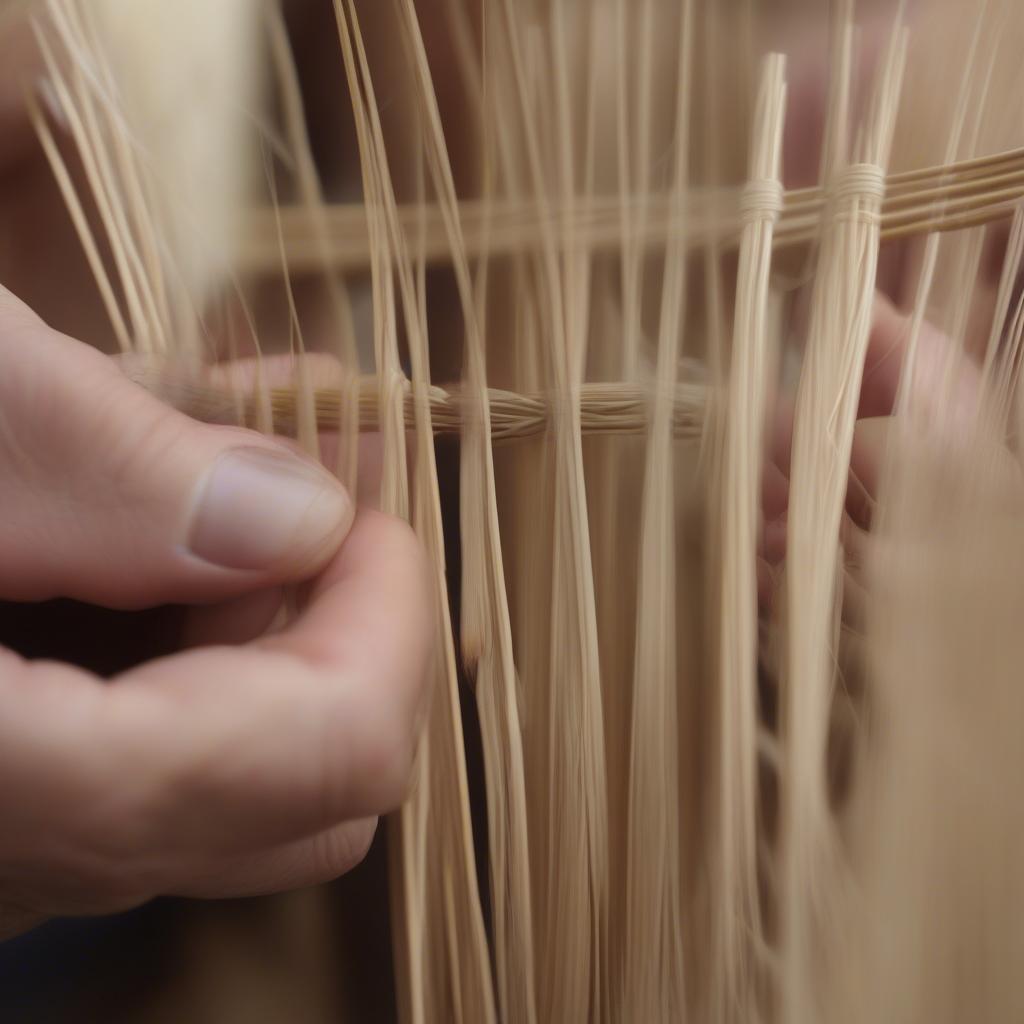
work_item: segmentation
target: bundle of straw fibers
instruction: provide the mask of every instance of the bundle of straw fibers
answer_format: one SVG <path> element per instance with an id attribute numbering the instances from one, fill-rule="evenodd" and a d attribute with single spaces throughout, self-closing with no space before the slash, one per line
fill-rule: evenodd
<path id="1" fill-rule="evenodd" d="M 290 435 L 356 487 L 358 437 L 373 432 L 382 462 L 372 502 L 412 522 L 432 562 L 437 634 L 433 703 L 410 795 L 386 826 L 370 864 L 336 889 L 261 906 L 262 924 L 221 959 L 213 951 L 230 910 L 205 910 L 189 940 L 203 983 L 171 985 L 141 1014 L 201 1017 L 215 997 L 223 1019 L 271 1019 L 283 991 L 296 994 L 290 1019 L 551 1022 L 1011 1021 L 1021 1018 L 1024 820 L 1015 804 L 1024 726 L 1018 691 L 1024 504 L 1020 467 L 1024 133 L 1019 45 L 1024 24 L 1017 0 L 816 3 L 695 0 L 315 0 L 285 4 L 47 0 L 34 13 L 47 62 L 33 121 L 62 188 L 126 363 L 142 384 L 196 417 Z M 226 389 L 211 363 L 277 351 L 294 355 L 292 381 Z M 391 960 L 363 935 L 387 902 Z M 259 968 L 262 940 L 276 945 L 278 970 Z"/>

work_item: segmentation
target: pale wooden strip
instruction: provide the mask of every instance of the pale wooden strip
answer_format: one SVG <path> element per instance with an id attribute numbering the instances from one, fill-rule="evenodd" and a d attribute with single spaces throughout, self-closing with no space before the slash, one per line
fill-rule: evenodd
<path id="1" fill-rule="evenodd" d="M 374 91 L 354 3 L 346 5 L 367 105 L 369 141 L 378 176 L 382 217 L 394 254 L 411 364 L 416 426 L 415 498 L 412 520 L 434 567 L 438 621 L 438 692 L 432 704 L 427 736 L 431 770 L 419 779 L 434 827 L 429 844 L 424 833 L 420 846 L 426 857 L 420 867 L 426 888 L 422 904 L 425 947 L 424 1004 L 428 1018 L 487 1023 L 496 1019 L 489 957 L 480 904 L 470 818 L 464 743 L 445 571 L 445 553 L 437 475 L 428 400 L 429 368 L 424 277 L 421 266 L 414 282 L 413 264 L 397 224 L 397 211 Z M 421 96 L 430 82 L 415 14 L 410 5 L 397 11 L 402 41 L 420 79 Z M 447 914 L 444 900 L 445 876 L 450 882 Z M 416 824 L 423 829 L 427 816 L 418 814 Z M 389 309 L 397 308 L 393 298 Z"/>
<path id="2" fill-rule="evenodd" d="M 425 146 L 431 178 L 444 219 L 465 327 L 465 415 L 461 446 L 460 505 L 462 576 L 462 644 L 466 671 L 474 682 L 479 710 L 486 781 L 495 980 L 501 1019 L 526 1024 L 536 1020 L 533 930 L 525 783 L 516 676 L 497 507 L 484 337 L 478 317 L 486 302 L 486 267 L 481 268 L 480 292 L 475 295 L 458 213 L 458 201 L 441 122 L 412 3 L 404 3 L 405 24 L 412 42 L 424 123 Z"/>
<path id="3" fill-rule="evenodd" d="M 725 422 L 720 465 L 721 484 L 714 495 L 719 583 L 715 768 L 713 817 L 716 825 L 711 857 L 713 966 L 708 1020 L 738 1023 L 758 1018 L 758 949 L 766 944 L 758 890 L 757 731 L 757 650 L 758 624 L 756 550 L 761 503 L 761 470 L 770 370 L 775 363 L 769 350 L 768 305 L 773 230 L 781 203 L 780 169 L 786 93 L 784 57 L 774 56 L 766 60 L 754 119 L 747 196 L 747 223 L 741 243 Z"/>
<path id="4" fill-rule="evenodd" d="M 795 1022 L 819 1018 L 821 951 L 816 945 L 816 925 L 836 894 L 835 826 L 830 816 L 826 788 L 826 751 L 834 678 L 833 646 L 837 627 L 838 535 L 847 486 L 850 453 L 871 320 L 880 231 L 878 220 L 906 53 L 906 31 L 898 24 L 883 57 L 855 163 L 838 162 L 832 189 L 834 204 L 825 225 L 795 415 L 788 528 L 786 654 L 781 713 L 783 750 L 780 922 L 782 939 L 781 1020 Z M 847 32 L 852 34 L 852 17 L 847 4 Z M 838 72 L 848 77 L 848 66 Z"/>
<path id="5" fill-rule="evenodd" d="M 133 360 L 125 369 L 137 382 L 177 409 L 203 422 L 253 426 L 259 418 L 257 395 L 243 395 L 240 406 L 235 392 L 205 380 L 194 372 L 171 363 Z M 580 424 L 583 435 L 645 435 L 650 421 L 650 388 L 642 384 L 595 383 L 582 385 L 579 390 Z M 487 391 L 491 439 L 497 442 L 521 440 L 545 434 L 561 403 L 548 394 L 519 394 L 492 388 Z M 464 384 L 446 387 L 432 386 L 425 390 L 435 435 L 459 435 L 473 416 L 474 399 L 466 394 Z M 680 383 L 674 388 L 674 436 L 681 440 L 695 440 L 701 436 L 709 394 L 703 385 Z M 379 377 L 356 379 L 353 399 L 358 413 L 358 427 L 361 432 L 378 432 L 385 417 L 381 411 Z M 346 399 L 335 386 L 318 387 L 313 379 L 313 401 L 319 432 L 335 432 L 341 428 L 348 414 L 341 410 Z M 269 388 L 268 398 L 276 428 L 281 435 L 297 433 L 297 393 L 295 387 Z M 416 424 L 412 384 L 403 379 L 397 384 L 405 426 L 411 429 Z"/>
<path id="6" fill-rule="evenodd" d="M 343 0 L 334 0 L 337 27 L 356 128 L 369 234 L 372 244 L 371 279 L 373 298 L 373 327 L 378 407 L 381 413 L 382 469 L 380 504 L 383 511 L 410 519 L 405 423 L 401 389 L 395 386 L 400 371 L 394 310 L 395 300 L 391 267 L 393 259 L 381 195 L 381 169 L 377 167 L 370 115 L 374 100 L 367 95 Z M 430 765 L 430 733 L 421 741 L 410 795 L 402 809 L 389 820 L 388 848 L 390 865 L 391 915 L 397 1002 L 401 1019 L 408 1024 L 424 1024 L 428 1019 L 426 927 L 425 833 L 428 824 L 429 808 L 425 777 Z M 431 669 L 435 677 L 441 676 L 443 666 L 436 662 Z"/>
<path id="7" fill-rule="evenodd" d="M 295 178 L 301 203 L 300 208 L 318 253 L 319 268 L 327 293 L 334 332 L 333 340 L 345 376 L 339 394 L 351 392 L 350 379 L 359 375 L 359 364 L 351 306 L 347 290 L 336 269 L 331 240 L 326 221 L 322 188 L 311 150 L 297 70 L 288 39 L 282 11 L 277 2 L 266 5 L 266 16 L 271 55 L 278 80 L 288 144 L 295 163 Z M 355 492 L 358 469 L 358 408 L 353 402 L 342 402 L 340 408 L 338 456 L 335 471 L 351 492 Z M 301 381 L 308 389 L 312 385 L 307 371 L 302 371 Z M 278 208 L 276 222 L 281 234 L 281 212 Z M 287 247 L 282 244 L 282 258 L 287 260 Z"/>
<path id="8" fill-rule="evenodd" d="M 891 193 L 880 208 L 881 241 L 929 232 L 958 230 L 962 217 L 973 212 L 981 224 L 1007 216 L 1007 204 L 1024 195 L 1024 150 L 989 157 L 989 163 L 966 162 L 930 170 L 925 177 L 901 185 L 902 175 L 888 179 Z M 664 246 L 685 221 L 691 245 L 697 249 L 719 236 L 724 247 L 736 249 L 740 238 L 739 196 L 722 190 L 692 200 L 692 207 L 673 215 L 668 196 L 645 193 L 594 198 L 575 211 L 577 237 L 599 252 L 641 251 Z M 480 200 L 460 200 L 460 215 L 467 257 L 480 256 L 485 250 L 484 221 L 487 217 L 486 250 L 490 255 L 507 254 L 540 247 L 542 234 L 537 204 L 529 200 L 494 200 L 487 211 Z M 332 244 L 332 259 L 339 271 L 354 271 L 367 267 L 366 211 L 362 205 L 326 205 L 323 220 Z M 804 246 L 814 240 L 825 202 L 820 193 L 787 192 L 773 246 L 777 251 Z M 248 217 L 247 240 L 240 251 L 241 269 L 254 274 L 277 270 L 272 212 L 254 209 Z M 281 216 L 290 261 L 297 270 L 316 271 L 322 258 L 321 244 L 309 229 L 301 209 L 285 208 Z M 399 210 L 404 232 L 411 238 L 425 220 L 426 256 L 430 262 L 445 263 L 451 259 L 439 210 L 432 204 L 425 211 L 408 204 Z M 559 202 L 552 199 L 549 213 L 559 221 L 565 214 Z M 948 201 L 945 211 L 938 201 Z"/>
<path id="9" fill-rule="evenodd" d="M 501 0 L 494 8 L 492 25 L 503 34 L 514 103 L 508 118 L 521 136 L 529 193 L 541 205 L 541 245 L 536 262 L 536 283 L 544 374 L 559 402 L 550 430 L 554 490 L 550 619 L 549 679 L 544 720 L 538 723 L 547 775 L 546 828 L 540 879 L 542 916 L 538 923 L 538 1010 L 541 1020 L 605 1020 L 608 1012 L 607 913 L 609 880 L 607 870 L 608 833 L 601 692 L 594 593 L 580 430 L 579 390 L 586 345 L 591 253 L 585 242 L 574 236 L 572 215 L 555 220 L 548 208 L 548 196 L 560 193 L 562 209 L 567 209 L 576 181 L 568 116 L 566 61 L 562 58 L 563 9 L 554 10 L 546 39 L 553 40 L 550 53 L 534 53 L 533 67 L 551 68 L 554 79 L 544 93 L 549 101 L 540 112 L 533 101 L 523 29 L 516 16 L 513 0 Z M 553 141 L 555 152 L 546 151 L 541 139 Z M 555 183 L 549 182 L 544 168 L 551 168 Z"/>
<path id="10" fill-rule="evenodd" d="M 43 114 L 34 98 L 29 94 L 26 99 L 30 119 L 67 207 L 82 246 L 122 354 L 133 351 L 133 342 L 94 236 L 73 181 Z"/>
<path id="11" fill-rule="evenodd" d="M 650 430 L 647 443 L 640 525 L 627 831 L 625 936 L 622 992 L 616 1020 L 681 1020 L 687 1012 L 687 988 L 684 964 L 679 775 L 680 771 L 677 654 L 676 503 L 672 389 L 678 376 L 687 284 L 687 236 L 684 229 L 669 243 L 663 274 L 657 357 L 652 390 Z M 685 208 L 689 181 L 693 4 L 687 1 L 681 7 L 673 186 L 674 209 Z"/>

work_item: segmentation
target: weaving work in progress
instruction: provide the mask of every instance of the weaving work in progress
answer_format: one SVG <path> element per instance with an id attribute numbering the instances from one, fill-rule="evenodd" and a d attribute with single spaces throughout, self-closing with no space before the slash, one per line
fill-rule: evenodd
<path id="1" fill-rule="evenodd" d="M 39 1 L 25 15 L 43 66 L 25 94 L 29 117 L 102 315 L 90 338 L 143 391 L 201 424 L 268 434 L 325 466 L 362 505 L 411 523 L 430 568 L 431 697 L 401 806 L 381 822 L 371 857 L 387 952 L 359 955 L 361 910 L 309 889 L 279 943 L 315 951 L 331 992 L 286 1019 L 426 1022 L 1007 1022 L 1024 1019 L 1024 820 L 1016 798 L 1024 767 L 1024 484 L 1020 462 L 1024 336 L 1024 8 L 1015 0 L 309 0 Z M 286 598 L 277 629 L 304 606 L 300 589 Z M 215 1019 L 274 1019 L 236 1008 Z M 265 984 L 238 968 L 236 988 Z"/>

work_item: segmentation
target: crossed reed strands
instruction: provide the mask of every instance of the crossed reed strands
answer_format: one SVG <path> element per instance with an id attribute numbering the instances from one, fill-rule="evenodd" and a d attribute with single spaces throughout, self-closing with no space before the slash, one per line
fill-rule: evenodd
<path id="1" fill-rule="evenodd" d="M 298 189 L 304 206 L 254 213 L 242 270 L 269 275 L 322 272 L 343 291 L 337 270 L 372 269 L 376 377 L 360 378 L 338 335 L 347 375 L 298 356 L 291 386 L 217 387 L 214 375 L 165 361 L 191 355 L 171 323 L 124 350 L 164 358 L 135 378 L 192 417 L 295 434 L 314 451 L 317 431 L 380 430 L 384 449 L 381 506 L 413 522 L 430 560 L 437 609 L 437 686 L 418 783 L 393 825 L 392 895 L 396 998 L 406 1020 L 675 1020 L 687 1004 L 715 1006 L 714 1021 L 839 1019 L 816 1006 L 833 950 L 818 939 L 819 894 L 833 895 L 833 824 L 825 765 L 832 724 L 840 522 L 866 342 L 879 241 L 981 225 L 1024 209 L 1024 149 L 885 178 L 906 51 L 903 30 L 895 31 L 856 155 L 833 138 L 833 190 L 778 190 L 786 88 L 781 58 L 767 61 L 744 194 L 689 190 L 689 105 L 678 107 L 671 196 L 636 196 L 625 174 L 622 200 L 547 191 L 520 53 L 496 50 L 495 82 L 511 77 L 538 202 L 458 202 L 412 0 L 395 0 L 426 120 L 423 143 L 437 206 L 397 207 L 354 2 L 337 1 L 340 41 L 358 128 L 366 207 L 323 207 L 317 185 Z M 768 296 L 774 257 L 821 241 L 797 416 L 790 510 L 778 729 L 762 722 L 756 559 L 765 407 L 774 355 Z M 522 295 L 551 329 L 539 371 L 521 377 L 522 394 L 487 388 L 485 318 L 475 318 L 471 259 L 522 255 L 543 280 Z M 731 358 L 711 373 L 720 393 L 681 360 L 687 268 L 702 248 L 739 254 Z M 624 310 L 619 382 L 583 383 L 592 254 L 622 250 Z M 416 279 L 426 261 L 453 265 L 466 330 L 464 384 L 430 387 L 426 306 Z M 675 557 L 681 530 L 673 439 L 708 439 L 707 581 Z M 477 701 L 486 797 L 492 927 L 485 929 L 469 795 L 460 663 Z M 431 434 L 458 434 L 461 590 L 451 602 L 441 494 Z M 638 371 L 644 252 L 665 254 L 656 369 Z M 679 768 L 699 767 L 708 828 L 686 830 Z M 588 467 L 579 434 L 641 434 L 648 445 L 628 447 Z M 518 485 L 501 500 L 491 444 L 550 433 L 550 444 L 502 454 Z M 842 116 L 852 52 L 852 7 L 846 3 L 833 103 Z M 683 864 L 712 862 L 706 911 L 689 898 Z M 764 841 L 762 780 L 770 770 L 779 805 L 778 843 Z M 136 273 L 127 254 L 123 278 L 141 292 L 127 320 L 138 331 L 147 327 L 144 260 Z M 1011 242 L 1000 316 L 1004 323 L 1019 272 L 1021 245 Z M 683 926 L 692 914 L 701 949 L 690 950 Z M 694 35 L 684 20 L 679 53 L 689 55 Z M 689 97 L 687 59 L 681 59 L 679 97 Z M 352 480 L 356 459 L 347 455 L 338 475 Z M 614 615 L 630 626 L 599 636 Z M 698 733 L 710 753 L 690 760 Z M 759 1012 L 778 995 L 779 1014 Z M 503 0 L 508 23 L 518 0 Z"/>
<path id="2" fill-rule="evenodd" d="M 882 241 L 980 226 L 1008 217 L 1024 197 L 1024 149 L 1015 149 L 981 158 L 888 176 L 878 221 Z M 325 222 L 330 238 L 330 257 L 338 271 L 364 269 L 370 257 L 365 205 L 328 205 L 315 211 L 322 219 L 314 226 L 308 208 L 255 211 L 250 218 L 242 265 L 250 272 L 280 273 L 282 242 L 291 273 L 323 268 L 323 230 Z M 275 429 L 288 434 L 297 422 L 300 397 L 295 388 L 277 387 L 260 396 L 231 394 L 195 380 L 169 381 L 164 375 L 146 383 L 189 414 L 203 420 L 257 423 L 260 399 L 271 410 Z M 532 203 L 462 201 L 459 206 L 466 256 L 513 254 L 535 245 L 541 234 L 540 209 Z M 586 383 L 579 392 L 582 434 L 641 435 L 649 428 L 653 395 L 640 383 Z M 737 245 L 743 225 L 741 193 L 720 189 L 712 194 L 691 196 L 685 215 L 688 245 L 694 249 L 716 240 L 726 248 Z M 492 440 L 497 442 L 534 437 L 546 431 L 555 399 L 550 395 L 488 390 Z M 830 197 L 821 187 L 786 191 L 772 244 L 776 253 L 807 246 L 816 240 Z M 595 251 L 614 250 L 621 242 L 621 201 L 615 197 L 600 197 L 572 205 L 576 239 Z M 398 210 L 403 231 L 423 239 L 419 252 L 430 263 L 450 262 L 449 243 L 439 208 L 409 205 Z M 672 432 L 677 440 L 700 438 L 709 399 L 705 386 L 697 380 L 676 384 Z M 461 386 L 431 387 L 428 396 L 435 435 L 457 435 L 462 431 L 472 404 L 464 401 Z M 666 196 L 645 199 L 648 212 L 642 242 L 647 247 L 665 246 L 679 226 L 680 212 Z M 312 402 L 320 430 L 338 430 L 346 397 L 340 388 L 314 388 Z M 360 431 L 375 431 L 379 426 L 377 378 L 363 378 L 348 392 L 358 398 Z M 405 424 L 414 425 L 414 396 L 409 381 L 402 381 Z M 558 210 L 548 210 L 548 216 L 563 217 Z"/>
<path id="3" fill-rule="evenodd" d="M 1024 149 L 1015 149 L 981 158 L 888 176 L 880 216 L 881 241 L 890 241 L 925 233 L 955 231 L 992 222 L 1008 215 L 1024 195 Z M 674 209 L 668 195 L 633 199 L 648 211 L 643 220 L 643 242 L 649 247 L 664 246 L 685 220 L 688 244 L 695 249 L 714 240 L 724 247 L 737 247 L 742 227 L 740 190 L 695 190 L 684 210 Z M 308 208 L 286 207 L 278 212 L 265 208 L 251 213 L 242 254 L 242 267 L 251 273 L 279 273 L 281 257 L 279 229 L 291 271 L 302 272 L 321 268 L 324 255 L 319 234 L 323 225 L 313 225 Z M 514 254 L 536 245 L 542 235 L 539 208 L 530 202 L 484 202 L 461 201 L 459 209 L 467 256 Z M 366 205 L 328 205 L 318 212 L 327 224 L 332 259 L 338 270 L 366 269 L 371 258 Z M 621 244 L 622 209 L 619 197 L 592 197 L 564 212 L 555 203 L 548 212 L 561 224 L 567 215 L 574 218 L 573 238 L 594 251 L 615 251 Z M 818 237 L 822 214 L 830 199 L 826 191 L 818 187 L 786 191 L 773 246 L 776 253 L 808 245 Z M 427 262 L 442 263 L 451 261 L 441 211 L 435 206 L 406 205 L 399 212 L 405 237 L 422 239 L 422 252 Z"/>
<path id="4" fill-rule="evenodd" d="M 1010 216 L 1024 198 L 1024 147 L 984 157 L 888 176 L 878 217 L 880 241 L 981 226 Z M 240 254 L 240 271 L 255 274 L 297 274 L 324 270 L 325 258 L 336 271 L 366 270 L 371 260 L 369 205 L 316 205 L 254 210 Z M 372 377 L 341 389 L 313 380 L 312 396 L 296 387 L 246 395 L 213 386 L 165 367 L 140 380 L 173 405 L 204 421 L 258 424 L 269 409 L 275 431 L 294 433 L 302 406 L 312 405 L 317 427 L 324 432 L 341 428 L 346 402 L 357 400 L 359 430 L 372 431 L 380 427 L 379 381 Z M 564 225 L 571 218 L 571 231 L 552 238 L 569 237 L 592 252 L 616 251 L 622 242 L 623 200 L 616 196 L 573 200 L 567 210 L 554 198 L 542 206 L 530 201 L 461 201 L 457 204 L 463 259 L 530 252 L 545 235 L 543 217 Z M 626 199 L 646 209 L 635 243 L 647 248 L 664 248 L 685 229 L 685 246 L 694 251 L 713 243 L 719 253 L 737 249 L 744 222 L 742 190 L 692 190 L 682 204 L 667 195 Z M 649 427 L 654 398 L 650 389 L 636 382 L 584 384 L 578 394 L 582 434 L 644 435 Z M 772 242 L 774 253 L 796 252 L 817 241 L 832 196 L 818 187 L 785 192 Z M 491 439 L 500 442 L 544 433 L 554 408 L 552 396 L 489 389 Z M 427 263 L 450 263 L 453 256 L 441 206 L 416 204 L 397 208 L 398 228 Z M 699 438 L 709 400 L 705 387 L 698 380 L 676 384 L 672 434 L 678 439 Z M 428 397 L 434 434 L 459 434 L 473 405 L 463 400 L 461 385 L 429 388 Z M 99 259 L 79 205 L 43 119 L 36 110 L 35 124 L 52 163 L 95 268 Z M 415 397 L 409 381 L 400 381 L 405 426 L 414 426 Z M 119 305 L 107 286 L 106 300 L 116 324 L 120 320 Z M 122 347 L 132 347 L 121 323 Z"/>
<path id="5" fill-rule="evenodd" d="M 310 399 L 296 387 L 274 387 L 242 393 L 203 383 L 199 378 L 159 368 L 149 372 L 130 371 L 136 381 L 179 410 L 202 422 L 254 426 L 261 422 L 261 408 L 270 412 L 275 432 L 289 435 L 296 431 L 302 402 Z M 652 391 L 642 384 L 592 383 L 582 385 L 579 398 L 583 434 L 643 435 L 648 429 Z M 492 440 L 496 442 L 535 437 L 546 431 L 557 398 L 543 394 L 520 394 L 493 388 L 488 391 Z M 379 397 L 380 383 L 376 376 L 360 377 L 351 387 L 314 387 L 311 397 L 317 425 L 323 433 L 340 430 L 346 401 L 357 401 L 359 431 L 372 433 L 380 429 Z M 466 399 L 461 385 L 446 387 L 432 386 L 427 390 L 434 435 L 461 435 L 475 406 Z M 673 432 L 676 440 L 695 440 L 701 436 L 708 398 L 706 387 L 699 382 L 679 383 L 675 389 Z M 411 382 L 400 378 L 405 427 L 415 428 L 415 397 Z"/>

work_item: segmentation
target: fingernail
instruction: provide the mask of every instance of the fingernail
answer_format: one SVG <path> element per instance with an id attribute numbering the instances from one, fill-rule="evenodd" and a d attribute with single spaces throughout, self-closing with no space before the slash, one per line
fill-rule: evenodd
<path id="1" fill-rule="evenodd" d="M 355 510 L 345 489 L 323 468 L 288 453 L 253 447 L 226 450 L 215 462 L 202 489 L 193 518 L 188 545 L 194 555 L 210 563 L 230 569 L 254 571 L 285 567 L 298 571 L 328 556 L 347 533 Z"/>

